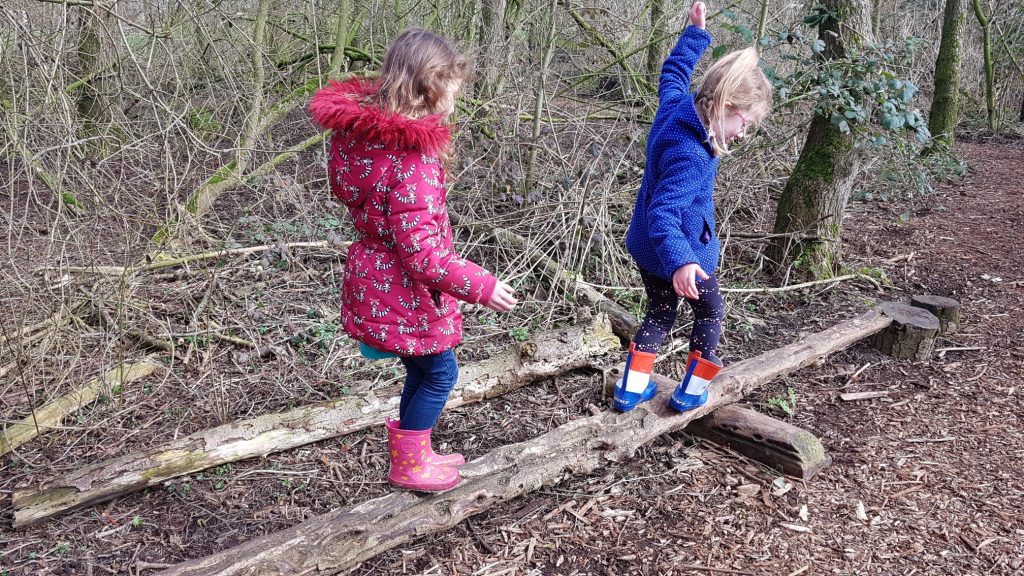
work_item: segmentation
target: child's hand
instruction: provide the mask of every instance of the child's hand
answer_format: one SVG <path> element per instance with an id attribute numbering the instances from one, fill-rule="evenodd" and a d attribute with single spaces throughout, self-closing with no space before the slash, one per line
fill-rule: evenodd
<path id="1" fill-rule="evenodd" d="M 691 263 L 680 267 L 673 273 L 672 282 L 674 290 L 678 295 L 686 298 L 695 300 L 699 299 L 699 293 L 696 284 L 696 277 L 698 276 L 703 280 L 707 280 L 709 277 L 697 263 Z"/>
<path id="2" fill-rule="evenodd" d="M 491 297 L 489 301 L 485 303 L 485 306 L 499 312 L 506 312 L 512 309 L 518 302 L 514 295 L 514 290 L 504 282 L 498 280 Z"/>
<path id="3" fill-rule="evenodd" d="M 693 5 L 689 14 L 690 22 L 693 26 L 703 29 L 705 28 L 706 8 L 704 2 L 697 1 Z"/>

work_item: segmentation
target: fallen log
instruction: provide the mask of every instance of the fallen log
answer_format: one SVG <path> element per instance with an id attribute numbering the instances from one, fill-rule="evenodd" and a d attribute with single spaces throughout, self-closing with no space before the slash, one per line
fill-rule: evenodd
<path id="1" fill-rule="evenodd" d="M 722 407 L 711 414 L 697 420 L 687 427 L 687 432 L 731 449 L 773 470 L 808 481 L 831 463 L 831 459 L 826 453 L 819 439 L 810 432 L 789 423 L 781 421 L 746 407 L 731 405 Z"/>
<path id="2" fill-rule="evenodd" d="M 161 365 L 148 358 L 140 362 L 131 364 L 121 364 L 109 371 L 104 376 L 94 378 L 76 390 L 49 403 L 38 409 L 34 409 L 32 413 L 21 421 L 4 428 L 0 440 L 0 455 L 6 454 L 41 434 L 60 426 L 64 418 L 94 401 L 106 385 L 125 384 L 147 376 L 154 372 Z"/>
<path id="3" fill-rule="evenodd" d="M 94 464 L 41 484 L 16 490 L 13 495 L 14 527 L 24 527 L 56 515 L 159 484 L 167 480 L 227 463 L 277 452 L 380 425 L 386 416 L 397 416 L 398 398 L 393 389 L 389 395 L 383 396 L 370 392 L 280 414 L 271 414 L 198 432 L 151 449 Z M 458 384 L 451 394 L 447 407 L 452 408 L 498 396 L 533 382 L 592 364 L 595 358 L 620 348 L 605 315 L 598 315 L 579 325 L 545 332 L 487 360 L 461 367 Z"/>
<path id="4" fill-rule="evenodd" d="M 232 575 L 334 574 L 351 569 L 361 562 L 419 536 L 444 530 L 498 503 L 523 495 L 573 474 L 589 474 L 607 462 L 628 459 L 640 447 L 665 433 L 684 428 L 689 422 L 737 400 L 757 386 L 805 366 L 885 328 L 892 321 L 876 309 L 798 342 L 724 368 L 711 388 L 707 405 L 681 415 L 668 408 L 665 401 L 677 382 L 657 374 L 652 377 L 659 387 L 659 397 L 626 414 L 607 412 L 569 422 L 537 438 L 517 444 L 503 446 L 462 467 L 463 482 L 449 492 L 427 496 L 400 490 L 379 498 L 331 512 L 205 558 L 189 561 L 161 572 L 159 576 Z"/>

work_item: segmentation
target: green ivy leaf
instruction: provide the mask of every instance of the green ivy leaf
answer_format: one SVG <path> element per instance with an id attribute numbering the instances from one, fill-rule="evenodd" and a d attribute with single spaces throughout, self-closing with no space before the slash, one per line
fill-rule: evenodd
<path id="1" fill-rule="evenodd" d="M 908 103 L 917 95 L 918 91 L 917 87 L 910 81 L 906 81 L 903 86 L 901 93 L 901 98 L 903 102 Z"/>
<path id="2" fill-rule="evenodd" d="M 927 143 L 931 138 L 930 132 L 925 124 L 921 123 L 916 130 L 916 138 L 919 144 L 923 144 Z"/>
<path id="3" fill-rule="evenodd" d="M 753 42 L 754 35 L 753 31 L 749 28 L 745 26 L 741 25 L 737 25 L 734 30 L 741 35 L 747 43 Z"/>

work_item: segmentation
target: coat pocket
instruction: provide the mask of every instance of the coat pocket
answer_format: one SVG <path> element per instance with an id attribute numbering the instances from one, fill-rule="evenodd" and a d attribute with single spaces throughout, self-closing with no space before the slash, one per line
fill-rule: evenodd
<path id="1" fill-rule="evenodd" d="M 702 244 L 708 244 L 711 240 L 713 233 L 710 225 L 707 220 L 707 218 L 703 218 L 703 229 L 699 238 L 699 239 Z"/>

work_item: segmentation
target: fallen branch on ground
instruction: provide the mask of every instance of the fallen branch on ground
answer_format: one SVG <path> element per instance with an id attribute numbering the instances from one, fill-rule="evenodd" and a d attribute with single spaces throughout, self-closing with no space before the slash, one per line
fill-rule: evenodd
<path id="1" fill-rule="evenodd" d="M 169 479 L 227 463 L 280 451 L 381 425 L 386 416 L 396 416 L 399 397 L 368 392 L 328 403 L 294 410 L 281 414 L 271 414 L 198 432 L 155 448 L 91 465 L 46 483 L 15 490 L 12 501 L 15 512 L 14 527 L 30 525 L 54 515 L 162 483 Z M 618 339 L 612 334 L 606 316 L 596 316 L 589 322 L 563 329 L 547 331 L 492 358 L 460 367 L 459 382 L 446 407 L 452 408 L 496 397 L 535 381 L 589 365 L 594 358 L 619 349 Z"/>
<path id="2" fill-rule="evenodd" d="M 263 245 L 211 251 L 174 258 L 159 259 L 147 265 L 129 267 L 107 266 L 65 267 L 61 268 L 49 267 L 36 268 L 36 271 L 55 271 L 84 274 L 95 274 L 111 276 L 132 276 L 136 274 L 207 260 L 230 256 L 244 255 L 272 250 L 299 248 L 326 248 L 333 245 L 340 249 L 347 247 L 351 242 L 334 242 L 326 241 L 319 241 L 267 244 Z"/>
<path id="3" fill-rule="evenodd" d="M 123 364 L 111 370 L 103 377 L 94 378 L 80 388 L 36 410 L 26 418 L 5 428 L 0 439 L 0 455 L 5 454 L 49 430 L 59 427 L 65 417 L 95 400 L 106 383 L 115 384 L 125 384 L 148 376 L 161 365 L 148 358 L 134 364 Z"/>
<path id="4" fill-rule="evenodd" d="M 663 434 L 685 427 L 690 421 L 736 401 L 761 384 L 805 366 L 885 328 L 892 321 L 875 310 L 794 343 L 728 367 L 717 376 L 706 406 L 680 415 L 667 407 L 664 399 L 674 389 L 676 381 L 656 374 L 660 397 L 626 414 L 606 412 L 572 421 L 537 438 L 518 444 L 503 446 L 463 466 L 463 481 L 453 491 L 425 496 L 404 490 L 322 515 L 285 530 L 260 537 L 210 557 L 189 561 L 160 573 L 160 576 L 227 575 L 334 574 L 353 568 L 361 562 L 422 535 L 445 530 L 490 507 L 555 482 L 571 474 L 589 474 L 609 461 L 621 461 Z"/>
<path id="5" fill-rule="evenodd" d="M 830 284 L 858 278 L 867 280 L 873 284 L 876 288 L 881 289 L 881 287 L 877 281 L 869 276 L 862 274 L 850 274 L 824 279 L 811 281 L 785 286 L 761 288 L 722 288 L 720 292 L 727 293 L 775 293 L 796 290 L 822 284 Z"/>

